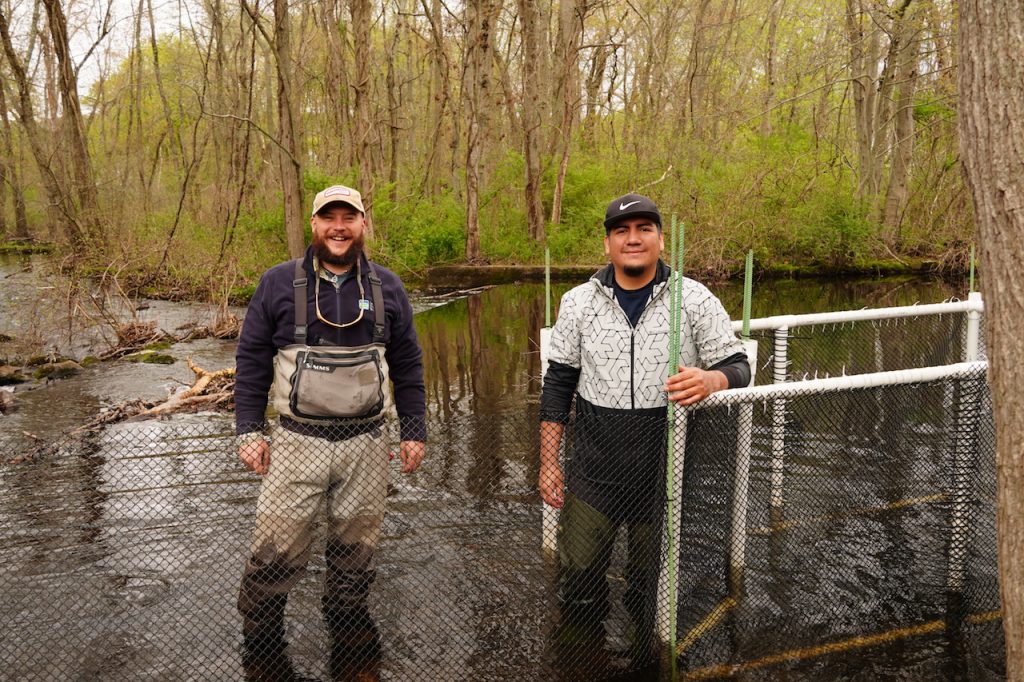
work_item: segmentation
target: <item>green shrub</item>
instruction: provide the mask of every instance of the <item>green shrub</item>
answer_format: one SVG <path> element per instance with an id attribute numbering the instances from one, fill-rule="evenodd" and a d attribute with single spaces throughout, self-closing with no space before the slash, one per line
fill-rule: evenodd
<path id="1" fill-rule="evenodd" d="M 842 267 L 854 265 L 869 255 L 876 228 L 868 219 L 863 209 L 855 203 L 852 197 L 819 193 L 793 211 L 797 227 L 794 237 L 795 244 L 801 249 L 803 258 L 832 267 Z"/>

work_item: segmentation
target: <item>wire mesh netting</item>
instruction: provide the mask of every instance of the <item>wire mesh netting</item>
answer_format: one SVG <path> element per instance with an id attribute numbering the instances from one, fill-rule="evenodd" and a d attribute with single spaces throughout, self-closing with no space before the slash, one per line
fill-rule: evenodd
<path id="1" fill-rule="evenodd" d="M 942 365 L 963 361 L 969 317 L 964 312 L 820 324 L 802 324 L 788 329 L 784 335 L 786 362 L 786 371 L 791 379 L 821 378 Z M 777 368 L 772 365 L 778 342 L 775 330 L 761 330 L 750 333 L 758 342 L 758 355 L 755 380 L 758 385 L 772 383 Z M 984 324 L 979 327 L 979 357 L 985 358 Z"/>
<path id="2" fill-rule="evenodd" d="M 995 555 L 994 432 L 983 368 L 938 381 L 826 393 L 768 394 L 753 402 L 724 403 L 716 395 L 688 413 L 668 477 L 665 416 L 614 421 L 574 416 L 566 426 L 563 450 L 568 489 L 551 552 L 544 551 L 544 513 L 536 494 L 537 406 L 501 416 L 481 412 L 433 417 L 428 457 L 417 472 L 403 476 L 395 433 L 321 431 L 303 434 L 270 424 L 270 473 L 262 478 L 243 470 L 230 422 L 224 415 L 196 415 L 114 426 L 43 445 L 7 435 L 0 445 L 0 513 L 5 519 L 0 553 L 5 631 L 0 650 L 7 679 L 391 679 L 395 680 L 702 679 L 741 674 L 747 679 L 1001 678 L 1003 652 Z"/>

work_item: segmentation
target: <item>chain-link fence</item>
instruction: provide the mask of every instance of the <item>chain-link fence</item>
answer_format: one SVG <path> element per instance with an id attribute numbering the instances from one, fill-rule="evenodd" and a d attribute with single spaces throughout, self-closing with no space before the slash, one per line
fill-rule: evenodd
<path id="1" fill-rule="evenodd" d="M 501 414 L 474 413 L 433 419 L 428 457 L 417 472 L 405 475 L 395 435 L 271 427 L 269 474 L 261 479 L 242 468 L 229 421 L 216 413 L 123 424 L 44 446 L 6 437 L 0 474 L 5 631 L 0 648 L 6 679 L 391 679 L 395 680 L 700 679 L 740 674 L 746 679 L 1001 678 L 1002 649 L 994 531 L 994 435 L 983 365 L 974 365 L 942 379 L 844 390 L 769 387 L 742 400 L 714 396 L 687 414 L 687 430 L 674 432 L 672 498 L 667 497 L 665 416 L 575 417 L 565 426 L 564 467 L 568 487 L 554 554 L 542 550 L 542 509 L 536 493 L 538 434 L 535 406 Z"/>

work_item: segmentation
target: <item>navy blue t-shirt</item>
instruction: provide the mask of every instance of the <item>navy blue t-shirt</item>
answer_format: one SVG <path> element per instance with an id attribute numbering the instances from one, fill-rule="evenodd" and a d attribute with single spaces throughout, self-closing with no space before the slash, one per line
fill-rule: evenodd
<path id="1" fill-rule="evenodd" d="M 631 327 L 635 328 L 644 309 L 652 293 L 654 286 L 654 278 L 650 282 L 642 288 L 634 290 L 623 289 L 616 280 L 614 283 L 614 294 L 615 298 L 628 317 Z"/>

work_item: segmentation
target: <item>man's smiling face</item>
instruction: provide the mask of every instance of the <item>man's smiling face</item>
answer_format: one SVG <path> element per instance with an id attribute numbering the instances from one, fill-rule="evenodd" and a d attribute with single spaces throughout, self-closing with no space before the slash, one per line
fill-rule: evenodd
<path id="1" fill-rule="evenodd" d="M 311 218 L 312 236 L 312 243 L 314 254 L 322 263 L 348 269 L 358 258 L 363 248 L 365 219 L 362 213 L 348 204 L 336 202 L 325 206 Z"/>
<path id="2" fill-rule="evenodd" d="M 605 251 L 617 271 L 629 277 L 652 276 L 658 260 L 664 247 L 663 237 L 657 224 L 649 218 L 634 218 L 624 220 L 608 230 L 605 240 Z"/>

